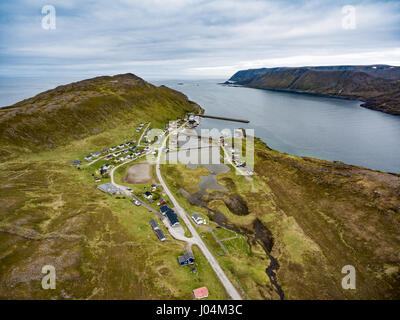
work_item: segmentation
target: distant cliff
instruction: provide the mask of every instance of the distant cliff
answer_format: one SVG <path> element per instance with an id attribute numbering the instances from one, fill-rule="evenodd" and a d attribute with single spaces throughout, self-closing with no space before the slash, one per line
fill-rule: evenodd
<path id="1" fill-rule="evenodd" d="M 372 66 L 333 66 L 289 68 L 283 67 L 254 69 L 238 71 L 228 80 L 237 84 L 255 88 L 319 94 L 335 97 L 353 99 L 359 100 L 364 102 L 362 106 L 372 109 L 395 115 L 400 115 L 400 67 L 389 66 L 385 65 L 374 65 Z"/>

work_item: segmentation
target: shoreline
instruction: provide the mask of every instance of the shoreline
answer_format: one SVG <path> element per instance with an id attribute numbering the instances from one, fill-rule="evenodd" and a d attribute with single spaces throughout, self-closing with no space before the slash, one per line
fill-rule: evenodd
<path id="1" fill-rule="evenodd" d="M 333 164 L 341 164 L 355 168 L 360 169 L 367 170 L 379 173 L 390 174 L 396 176 L 400 176 L 400 172 L 385 171 L 377 169 L 365 167 L 360 165 L 348 163 L 341 160 L 330 160 L 313 156 L 298 155 L 280 151 L 269 146 L 268 143 L 261 138 L 256 136 L 254 136 L 255 141 L 258 140 L 265 146 L 268 150 L 276 152 L 282 155 L 292 156 L 301 158 L 307 160 L 305 159 L 310 159 L 320 161 L 324 161 Z M 242 86 L 242 87 L 249 88 L 249 87 Z M 200 128 L 201 126 L 201 122 L 199 126 Z M 301 94 L 303 93 L 298 93 Z"/>
<path id="2" fill-rule="evenodd" d="M 400 116 L 400 113 L 390 112 L 374 107 L 375 106 L 371 100 L 374 98 L 369 99 L 358 96 L 350 97 L 352 96 L 341 96 L 321 93 L 317 93 L 298 90 L 288 89 L 265 88 L 261 87 L 243 85 L 239 84 L 227 83 L 217 83 L 221 85 L 233 87 L 241 87 L 254 89 L 258 89 L 276 92 L 280 92 L 298 94 L 314 96 L 320 97 L 331 98 L 335 98 L 339 99 L 352 101 L 356 101 L 360 102 L 360 107 L 375 111 L 380 112 L 394 116 Z"/>

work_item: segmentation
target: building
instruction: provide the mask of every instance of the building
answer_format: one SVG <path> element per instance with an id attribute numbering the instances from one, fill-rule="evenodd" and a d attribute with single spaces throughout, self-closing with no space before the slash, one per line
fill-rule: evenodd
<path id="1" fill-rule="evenodd" d="M 79 160 L 74 160 L 73 163 L 74 166 L 80 166 L 81 165 L 81 161 Z"/>
<path id="2" fill-rule="evenodd" d="M 112 195 L 121 194 L 121 190 L 110 183 L 106 183 L 98 186 L 98 190 L 99 189 L 104 192 L 108 193 Z"/>
<path id="3" fill-rule="evenodd" d="M 197 224 L 203 224 L 204 222 L 203 218 L 197 213 L 193 213 L 195 214 L 192 214 L 191 218 L 192 216 L 192 218 L 196 223 Z"/>
<path id="4" fill-rule="evenodd" d="M 178 256 L 178 260 L 180 265 L 182 266 L 183 265 L 193 264 L 194 262 L 194 257 L 192 253 L 190 252 L 186 252 L 184 255 L 180 256 Z"/>
<path id="5" fill-rule="evenodd" d="M 149 200 L 152 199 L 152 193 L 148 191 L 147 190 L 144 194 L 144 197 Z"/>
<path id="6" fill-rule="evenodd" d="M 209 294 L 208 291 L 207 287 L 200 287 L 202 288 L 198 288 L 193 290 L 194 298 L 196 299 L 200 299 L 208 297 Z"/>
<path id="7" fill-rule="evenodd" d="M 153 230 L 155 230 L 159 229 L 157 222 L 153 219 L 150 220 L 151 227 L 152 225 Z"/>
<path id="8" fill-rule="evenodd" d="M 173 227 L 178 225 L 180 224 L 177 216 L 173 210 L 169 209 L 170 210 L 166 211 L 166 215 L 169 221 L 171 226 Z"/>
<path id="9" fill-rule="evenodd" d="M 170 206 L 164 205 L 160 207 L 160 210 L 161 214 L 165 215 L 168 210 L 172 210 L 168 207 Z"/>
<path id="10" fill-rule="evenodd" d="M 152 192 L 156 191 L 157 187 L 156 185 L 152 184 L 151 187 L 151 191 L 154 191 Z"/>
<path id="11" fill-rule="evenodd" d="M 155 231 L 157 235 L 157 237 L 158 237 L 160 241 L 165 241 L 166 239 L 166 238 L 162 230 L 160 229 L 156 229 Z"/>

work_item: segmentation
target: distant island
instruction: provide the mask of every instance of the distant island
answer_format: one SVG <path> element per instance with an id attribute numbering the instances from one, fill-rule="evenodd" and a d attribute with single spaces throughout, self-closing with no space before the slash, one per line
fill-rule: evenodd
<path id="1" fill-rule="evenodd" d="M 324 95 L 332 97 L 351 99 L 363 101 L 363 107 L 383 112 L 394 115 L 400 115 L 400 67 L 387 65 L 372 65 L 360 66 L 346 65 L 344 66 L 319 66 L 266 68 L 243 70 L 237 72 L 224 84 L 231 85 L 240 85 L 255 88 Z"/>

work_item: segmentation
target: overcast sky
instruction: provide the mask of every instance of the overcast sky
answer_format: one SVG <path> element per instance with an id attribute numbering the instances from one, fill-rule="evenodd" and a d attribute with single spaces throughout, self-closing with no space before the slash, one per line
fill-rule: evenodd
<path id="1" fill-rule="evenodd" d="M 385 64 L 400 65 L 400 1 L 293 1 L 176 0 L 84 0 L 53 1 L 16 0 L 0 2 L 0 75 L 53 76 L 59 74 L 89 76 L 132 72 L 146 79 L 213 78 L 227 78 L 240 69 L 281 66 L 360 64 Z M 56 29 L 45 30 L 42 26 L 42 9 L 43 5 L 53 5 L 56 10 Z M 355 9 L 355 28 L 349 28 L 349 14 L 342 11 L 345 5 L 352 5 Z"/>

